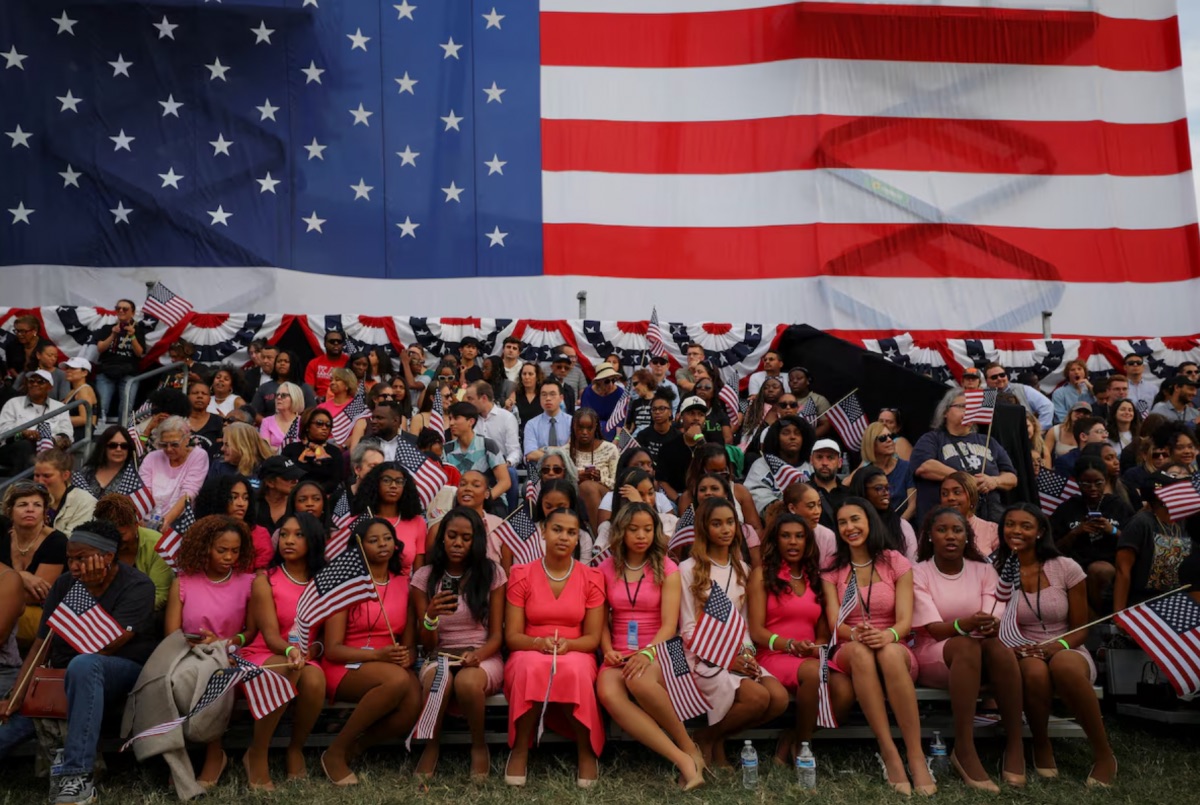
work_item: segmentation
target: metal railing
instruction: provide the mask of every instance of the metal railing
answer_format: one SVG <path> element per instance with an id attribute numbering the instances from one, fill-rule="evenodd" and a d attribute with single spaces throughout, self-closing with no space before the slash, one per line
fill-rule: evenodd
<path id="1" fill-rule="evenodd" d="M 81 399 L 66 403 L 61 406 L 22 423 L 6 431 L 0 433 L 0 443 L 6 442 L 13 437 L 28 430 L 33 429 L 40 423 L 57 417 L 65 413 L 69 416 L 72 409 L 83 408 L 85 417 L 84 432 L 83 438 L 72 443 L 66 451 L 70 454 L 82 452 L 91 446 L 94 427 L 94 413 L 92 403 Z M 32 475 L 34 469 L 30 467 L 15 475 L 0 481 L 0 492 L 12 484 Z"/>
<path id="2" fill-rule="evenodd" d="M 139 374 L 124 378 L 121 397 L 124 401 L 120 411 L 119 421 L 122 427 L 128 427 L 130 423 L 130 418 L 134 397 L 135 386 L 145 379 L 181 369 L 187 370 L 187 363 L 181 361 L 158 367 Z M 181 390 L 186 397 L 189 372 L 184 370 Z"/>

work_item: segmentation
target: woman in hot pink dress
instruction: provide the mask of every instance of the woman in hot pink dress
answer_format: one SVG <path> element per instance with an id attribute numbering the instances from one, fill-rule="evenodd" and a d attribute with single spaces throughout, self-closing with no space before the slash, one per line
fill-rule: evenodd
<path id="1" fill-rule="evenodd" d="M 936 786 L 927 767 L 921 743 L 920 724 L 914 684 L 918 669 L 917 659 L 904 643 L 912 629 L 913 587 L 911 565 L 902 554 L 885 548 L 885 529 L 872 504 L 861 498 L 848 496 L 838 508 L 836 516 L 839 539 L 835 556 L 823 576 L 826 617 L 837 633 L 838 643 L 833 663 L 851 677 L 857 698 L 878 743 L 886 781 L 896 792 L 908 794 L 914 789 L 925 796 L 936 792 Z M 903 736 L 913 785 L 905 774 L 904 763 L 891 734 L 887 710 L 889 704 Z M 853 609 L 840 625 L 836 620 L 851 577 L 855 579 L 857 590 Z"/>
<path id="2" fill-rule="evenodd" d="M 348 765 L 359 753 L 378 742 L 405 738 L 418 717 L 421 687 L 411 669 L 415 659 L 415 636 L 409 591 L 409 568 L 402 564 L 392 524 L 382 518 L 371 518 L 356 525 L 348 549 L 363 551 L 377 597 L 359 603 L 328 618 L 324 627 L 326 650 L 322 661 L 329 698 L 358 704 L 320 760 L 325 774 L 336 785 L 354 785 L 359 782 Z"/>
<path id="3" fill-rule="evenodd" d="M 210 515 L 199 519 L 189 528 L 181 543 L 175 560 L 178 575 L 169 590 L 164 623 L 166 634 L 180 629 L 192 642 L 202 644 L 223 643 L 234 649 L 243 647 L 247 640 L 247 615 L 253 579 L 254 549 L 249 529 L 244 522 L 224 515 Z M 207 790 L 216 785 L 228 763 L 219 739 L 206 745 L 205 763 L 196 781 Z"/>
<path id="4" fill-rule="evenodd" d="M 450 667 L 453 683 L 443 700 L 433 738 L 427 742 L 414 774 L 426 780 L 434 774 L 440 754 L 441 721 L 451 701 L 465 715 L 471 735 L 471 779 L 486 779 L 491 764 L 484 731 L 485 697 L 502 689 L 504 662 L 500 653 L 503 640 L 504 598 L 506 577 L 499 565 L 488 557 L 486 526 L 475 510 L 461 506 L 451 509 L 439 523 L 437 535 L 429 553 L 430 563 L 414 573 L 412 590 L 415 620 L 421 623 L 419 642 L 427 653 L 442 652 L 462 658 Z M 423 699 L 427 699 L 436 673 L 437 661 L 427 662 L 420 675 L 424 690 Z"/>
<path id="5" fill-rule="evenodd" d="M 1093 752 L 1094 764 L 1086 782 L 1089 787 L 1109 787 L 1115 778 L 1118 765 L 1107 738 L 1100 707 L 1093 688 L 1097 670 L 1084 644 L 1089 630 L 1079 628 L 1088 622 L 1086 574 L 1076 562 L 1059 554 L 1048 518 L 1036 507 L 1023 503 L 1009 506 L 1002 515 L 1002 543 L 995 557 L 995 568 L 1003 568 L 1010 555 L 1018 556 L 1022 583 L 1008 606 L 1017 606 L 1017 624 L 1022 635 L 1030 641 L 1047 641 L 1017 648 L 1023 684 L 1025 713 L 1032 736 L 1035 773 L 1046 779 L 1059 776 L 1047 730 L 1053 696 L 1061 697 L 1085 731 Z"/>
<path id="6" fill-rule="evenodd" d="M 597 688 L 598 699 L 614 720 L 640 743 L 674 763 L 679 770 L 684 791 L 703 785 L 703 758 L 674 711 L 666 690 L 660 663 L 667 661 L 652 648 L 676 636 L 681 588 L 677 565 L 666 557 L 666 538 L 656 511 L 644 502 L 625 503 L 611 522 L 612 555 L 598 567 L 604 578 L 610 619 L 600 638 L 605 667 L 600 672 Z"/>
<path id="7" fill-rule="evenodd" d="M 309 513 L 286 515 L 279 527 L 277 548 L 268 570 L 256 577 L 252 585 L 249 624 L 258 633 L 242 653 L 242 658 L 261 666 L 272 665 L 275 672 L 287 677 L 296 689 L 290 738 L 286 754 L 288 780 L 307 777 L 303 749 L 322 709 L 326 685 L 324 673 L 315 660 L 316 653 L 311 645 L 307 655 L 300 651 L 298 635 L 293 630 L 299 598 L 314 575 L 324 567 L 325 528 Z M 252 743 L 244 759 L 251 790 L 273 790 L 268 768 L 268 747 L 285 708 L 279 708 L 255 723 Z"/>
<path id="8" fill-rule="evenodd" d="M 829 642 L 830 630 L 824 618 L 819 566 L 819 552 L 806 518 L 784 511 L 771 520 L 763 545 L 763 566 L 752 571 L 747 585 L 748 619 L 751 635 L 758 648 L 758 659 L 762 667 L 795 696 L 796 733 L 782 735 L 775 754 L 779 760 L 790 765 L 801 742 L 810 741 L 816 728 L 820 666 L 818 649 Z M 831 705 L 840 722 L 854 703 L 854 688 L 846 675 L 830 671 L 828 682 Z"/>
<path id="9" fill-rule="evenodd" d="M 512 750 L 505 771 L 505 784 L 523 786 L 526 781 L 529 750 L 549 685 L 550 710 L 546 713 L 546 726 L 575 740 L 578 754 L 577 786 L 584 788 L 592 786 L 598 778 L 597 756 L 604 746 L 605 730 L 594 691 L 597 673 L 595 652 L 599 645 L 605 614 L 604 579 L 599 572 L 576 561 L 581 517 L 571 510 L 558 509 L 542 521 L 546 552 L 542 560 L 511 568 L 505 620 L 506 643 L 511 652 L 505 668 L 504 685 L 509 707 L 509 742 Z M 551 669 L 558 668 L 552 679 Z"/>
<path id="10" fill-rule="evenodd" d="M 913 567 L 915 651 L 919 664 L 918 681 L 925 686 L 950 690 L 956 740 L 949 761 L 968 787 L 999 793 L 979 759 L 974 742 L 974 722 L 982 675 L 985 670 L 997 700 L 1007 741 L 1002 777 L 1007 784 L 1020 787 L 1025 784 L 1021 721 L 1022 693 L 1016 655 L 998 639 L 999 617 L 1004 613 L 996 601 L 997 574 L 979 553 L 970 525 L 959 509 L 944 507 L 933 510 L 924 521 L 918 549 L 918 563 Z"/>

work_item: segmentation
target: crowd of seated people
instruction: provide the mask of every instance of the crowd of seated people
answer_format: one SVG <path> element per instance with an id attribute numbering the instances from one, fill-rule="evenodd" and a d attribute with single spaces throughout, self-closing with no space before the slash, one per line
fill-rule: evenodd
<path id="1" fill-rule="evenodd" d="M 1136 373 L 1106 377 L 1101 400 L 1084 367 L 1068 366 L 1067 383 L 1048 397 L 991 363 L 963 378 L 1027 409 L 1032 451 L 1016 457 L 965 418 L 965 389 L 949 387 L 926 432 L 905 429 L 904 399 L 878 412 L 850 462 L 813 374 L 768 352 L 736 411 L 721 399 L 722 375 L 695 344 L 673 377 L 660 359 L 626 378 L 619 361 L 604 361 L 589 381 L 566 346 L 547 368 L 521 360 L 523 344 L 511 338 L 496 356 L 481 356 L 477 341 L 430 365 L 418 346 L 394 362 L 385 351 L 349 357 L 343 333 L 329 331 L 321 354 L 303 368 L 295 355 L 258 342 L 250 368 L 193 364 L 152 393 L 138 422 L 99 429 L 79 462 L 65 451 L 74 436 L 65 414 L 40 451 L 29 437 L 3 455 L 12 467 L 33 466 L 32 478 L 7 485 L 0 508 L 0 695 L 0 759 L 35 737 L 20 682 L 42 665 L 66 672 L 66 730 L 59 803 L 90 801 L 102 728 L 139 683 L 188 657 L 237 656 L 286 679 L 295 696 L 256 718 L 242 766 L 251 790 L 271 790 L 270 741 L 288 710 L 293 724 L 284 757 L 289 779 L 309 773 L 305 743 L 327 701 L 351 708 L 317 765 L 335 786 L 355 785 L 358 759 L 372 744 L 408 738 L 436 687 L 446 686 L 414 771 L 423 780 L 437 774 L 442 719 L 451 707 L 467 719 L 472 779 L 494 770 L 484 734 L 484 699 L 500 692 L 508 699 L 510 753 L 502 765 L 505 784 L 525 785 L 534 733 L 543 724 L 574 743 L 581 789 L 598 780 L 607 717 L 674 768 L 681 790 L 704 785 L 706 768 L 730 766 L 727 739 L 795 708 L 775 752 L 787 764 L 817 729 L 819 689 L 840 721 L 857 704 L 875 736 L 885 784 L 903 794 L 936 792 L 922 746 L 915 684 L 949 690 L 956 737 L 949 761 L 968 786 L 989 791 L 1026 785 L 1023 719 L 1032 734 L 1033 774 L 1058 775 L 1047 725 L 1052 698 L 1061 697 L 1088 736 L 1094 760 L 1087 785 L 1111 786 L 1118 770 L 1092 686 L 1097 674 L 1082 624 L 1195 579 L 1198 518 L 1172 519 L 1161 490 L 1196 474 L 1195 372 L 1180 372 L 1151 411 L 1125 395 Z M 299 640 L 299 599 L 345 551 L 359 554 L 375 595 L 328 614 Z M 100 421 L 112 422 L 115 385 L 144 351 L 144 336 L 123 317 L 96 371 Z M 74 606 L 80 589 L 117 623 L 122 635 L 92 652 L 64 639 L 54 625 L 58 608 Z M 677 635 L 690 676 L 708 706 L 699 729 L 688 730 L 667 693 L 668 646 Z M 1056 471 L 1069 475 L 1079 490 L 1050 515 L 1012 495 L 1020 474 Z M 203 762 L 171 766 L 180 797 L 219 782 L 230 761 L 218 729 L 203 742 Z M 716 662 L 699 643 L 715 596 L 740 615 L 733 657 Z M 973 744 L 980 685 L 989 685 L 1005 738 L 1003 757 L 988 765 Z M 37 364 L 0 418 L 53 409 L 54 374 Z M 530 517 L 534 560 L 503 536 L 518 510 Z M 1014 556 L 1021 573 L 1015 595 L 998 601 L 998 574 Z M 1000 620 L 1009 606 L 1029 644 L 1014 647 L 1001 640 Z M 441 489 L 422 490 L 424 461 L 440 469 Z M 623 423 L 611 415 L 626 393 L 632 401 Z M 86 367 L 74 365 L 67 386 L 81 388 Z M 38 361 L 38 342 L 23 333 L 29 361 Z M 137 489 L 153 500 L 139 509 Z"/>

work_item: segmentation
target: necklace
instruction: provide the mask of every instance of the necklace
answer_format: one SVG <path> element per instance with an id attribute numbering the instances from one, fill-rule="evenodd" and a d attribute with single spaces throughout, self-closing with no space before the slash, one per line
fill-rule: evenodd
<path id="1" fill-rule="evenodd" d="M 443 572 L 443 576 L 457 581 L 462 579 L 465 573 L 461 573 L 457 575 L 452 574 L 448 570 Z"/>
<path id="2" fill-rule="evenodd" d="M 381 582 L 375 579 L 374 575 L 372 573 L 372 581 L 376 586 L 381 587 L 385 587 L 390 583 L 391 579 L 390 574 L 387 578 L 387 580 Z"/>
<path id="3" fill-rule="evenodd" d="M 873 561 L 863 562 L 865 563 L 858 563 L 851 560 L 851 566 L 855 568 L 863 568 L 871 566 L 874 564 Z"/>
<path id="4" fill-rule="evenodd" d="M 798 576 L 796 575 L 792 575 L 789 569 L 789 576 L 792 581 L 803 581 L 806 577 L 802 574 Z"/>
<path id="5" fill-rule="evenodd" d="M 40 533 L 36 536 L 24 547 L 21 546 L 16 535 L 15 528 L 11 532 L 11 533 L 18 552 L 21 556 L 26 556 L 33 548 L 40 538 Z"/>
<path id="6" fill-rule="evenodd" d="M 631 565 L 626 565 L 626 571 L 640 571 L 644 569 L 648 563 L 648 559 L 643 561 L 640 565 L 635 566 Z"/>
<path id="7" fill-rule="evenodd" d="M 286 577 L 294 584 L 301 586 L 305 586 L 308 582 L 303 582 L 298 580 L 291 575 L 288 571 L 285 565 L 281 564 L 280 568 Z"/>
<path id="8" fill-rule="evenodd" d="M 562 582 L 568 579 L 573 571 L 575 565 L 575 561 L 572 557 L 571 563 L 567 571 L 563 576 L 559 577 L 554 576 L 549 570 L 545 562 L 545 556 L 542 557 L 541 562 L 544 572 L 549 580 L 555 582 Z"/>
<path id="9" fill-rule="evenodd" d="M 942 572 L 935 561 L 933 564 L 934 568 L 938 575 L 947 580 L 952 581 L 957 580 L 962 577 L 962 576 L 965 571 L 965 562 L 962 569 L 957 574 L 950 574 Z"/>
<path id="10" fill-rule="evenodd" d="M 210 580 L 211 583 L 216 584 L 221 584 L 226 582 L 230 580 L 233 574 L 233 568 L 231 568 L 223 578 L 216 580 Z"/>

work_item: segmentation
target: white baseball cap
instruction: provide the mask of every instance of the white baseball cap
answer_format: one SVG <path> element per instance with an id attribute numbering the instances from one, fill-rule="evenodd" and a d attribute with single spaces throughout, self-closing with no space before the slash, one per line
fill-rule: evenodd
<path id="1" fill-rule="evenodd" d="M 92 371 L 92 364 L 85 358 L 77 356 L 69 359 L 61 364 L 60 365 L 76 369 L 81 369 L 88 372 Z"/>
<path id="2" fill-rule="evenodd" d="M 817 441 L 814 444 L 811 452 L 815 453 L 822 450 L 829 450 L 839 454 L 842 452 L 841 446 L 833 439 L 825 438 Z"/>

